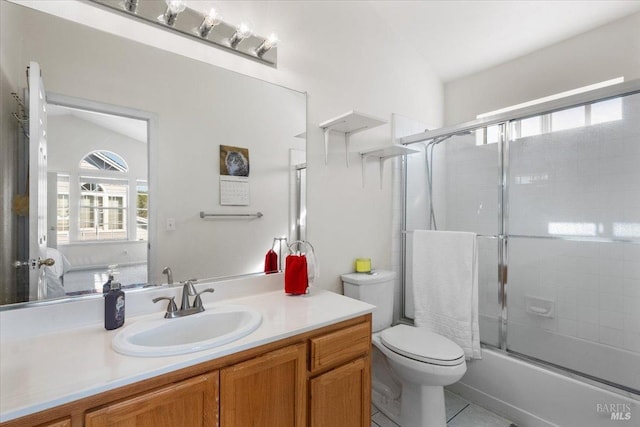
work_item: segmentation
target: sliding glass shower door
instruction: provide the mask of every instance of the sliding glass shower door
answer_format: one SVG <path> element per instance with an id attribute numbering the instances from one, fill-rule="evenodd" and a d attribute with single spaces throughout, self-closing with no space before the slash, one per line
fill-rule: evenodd
<path id="1" fill-rule="evenodd" d="M 508 173 L 508 307 L 507 350 L 537 359 L 631 389 L 640 390 L 640 221 L 640 95 L 635 94 L 591 103 L 511 122 L 510 131 Z"/>

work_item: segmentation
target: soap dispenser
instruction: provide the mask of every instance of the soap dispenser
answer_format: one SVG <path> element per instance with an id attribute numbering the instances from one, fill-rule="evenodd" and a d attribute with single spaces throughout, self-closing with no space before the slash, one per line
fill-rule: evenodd
<path id="1" fill-rule="evenodd" d="M 116 329 L 122 326 L 125 320 L 125 295 L 121 288 L 121 284 L 117 281 L 111 278 L 109 291 L 104 295 L 105 309 L 105 329 L 110 330 Z"/>
<path id="2" fill-rule="evenodd" d="M 107 282 L 103 285 L 103 295 L 107 294 L 110 290 L 111 288 L 111 284 L 114 280 L 114 274 L 118 274 L 116 270 L 118 266 L 119 265 L 115 264 L 113 265 L 109 265 L 107 270 L 108 278 Z"/>

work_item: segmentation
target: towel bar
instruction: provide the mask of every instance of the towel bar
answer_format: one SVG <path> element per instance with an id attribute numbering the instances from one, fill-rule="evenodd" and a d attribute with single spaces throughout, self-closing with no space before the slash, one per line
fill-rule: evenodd
<path id="1" fill-rule="evenodd" d="M 502 237 L 504 237 L 504 235 L 485 235 L 477 234 L 477 237 L 482 238 L 494 239 L 498 239 Z M 411 234 L 416 230 L 402 230 L 401 233 L 404 234 Z M 427 230 L 430 231 L 432 230 Z"/>
<path id="2" fill-rule="evenodd" d="M 263 215 L 264 217 L 263 213 L 259 212 L 253 213 L 231 213 L 227 214 L 221 213 L 206 213 L 202 210 L 200 213 L 200 218 L 215 217 L 239 217 L 244 218 L 248 217 L 253 218 L 253 217 L 257 218 L 261 218 Z"/>

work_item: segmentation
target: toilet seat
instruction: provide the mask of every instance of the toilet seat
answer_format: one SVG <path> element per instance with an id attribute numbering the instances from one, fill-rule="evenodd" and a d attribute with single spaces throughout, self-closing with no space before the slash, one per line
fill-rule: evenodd
<path id="1" fill-rule="evenodd" d="M 423 328 L 418 328 L 406 325 L 397 325 L 381 332 L 380 339 L 383 345 L 390 350 L 403 356 L 426 363 L 443 366 L 453 366 L 465 363 L 464 352 L 457 344 L 445 337 L 429 331 Z"/>

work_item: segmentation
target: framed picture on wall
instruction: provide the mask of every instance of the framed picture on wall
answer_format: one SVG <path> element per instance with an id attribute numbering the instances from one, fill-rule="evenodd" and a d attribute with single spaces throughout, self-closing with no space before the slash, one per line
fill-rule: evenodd
<path id="1" fill-rule="evenodd" d="M 248 148 L 235 147 L 224 145 L 220 145 L 220 175 L 240 176 L 247 177 L 249 176 L 250 167 L 249 156 L 249 152 Z"/>

